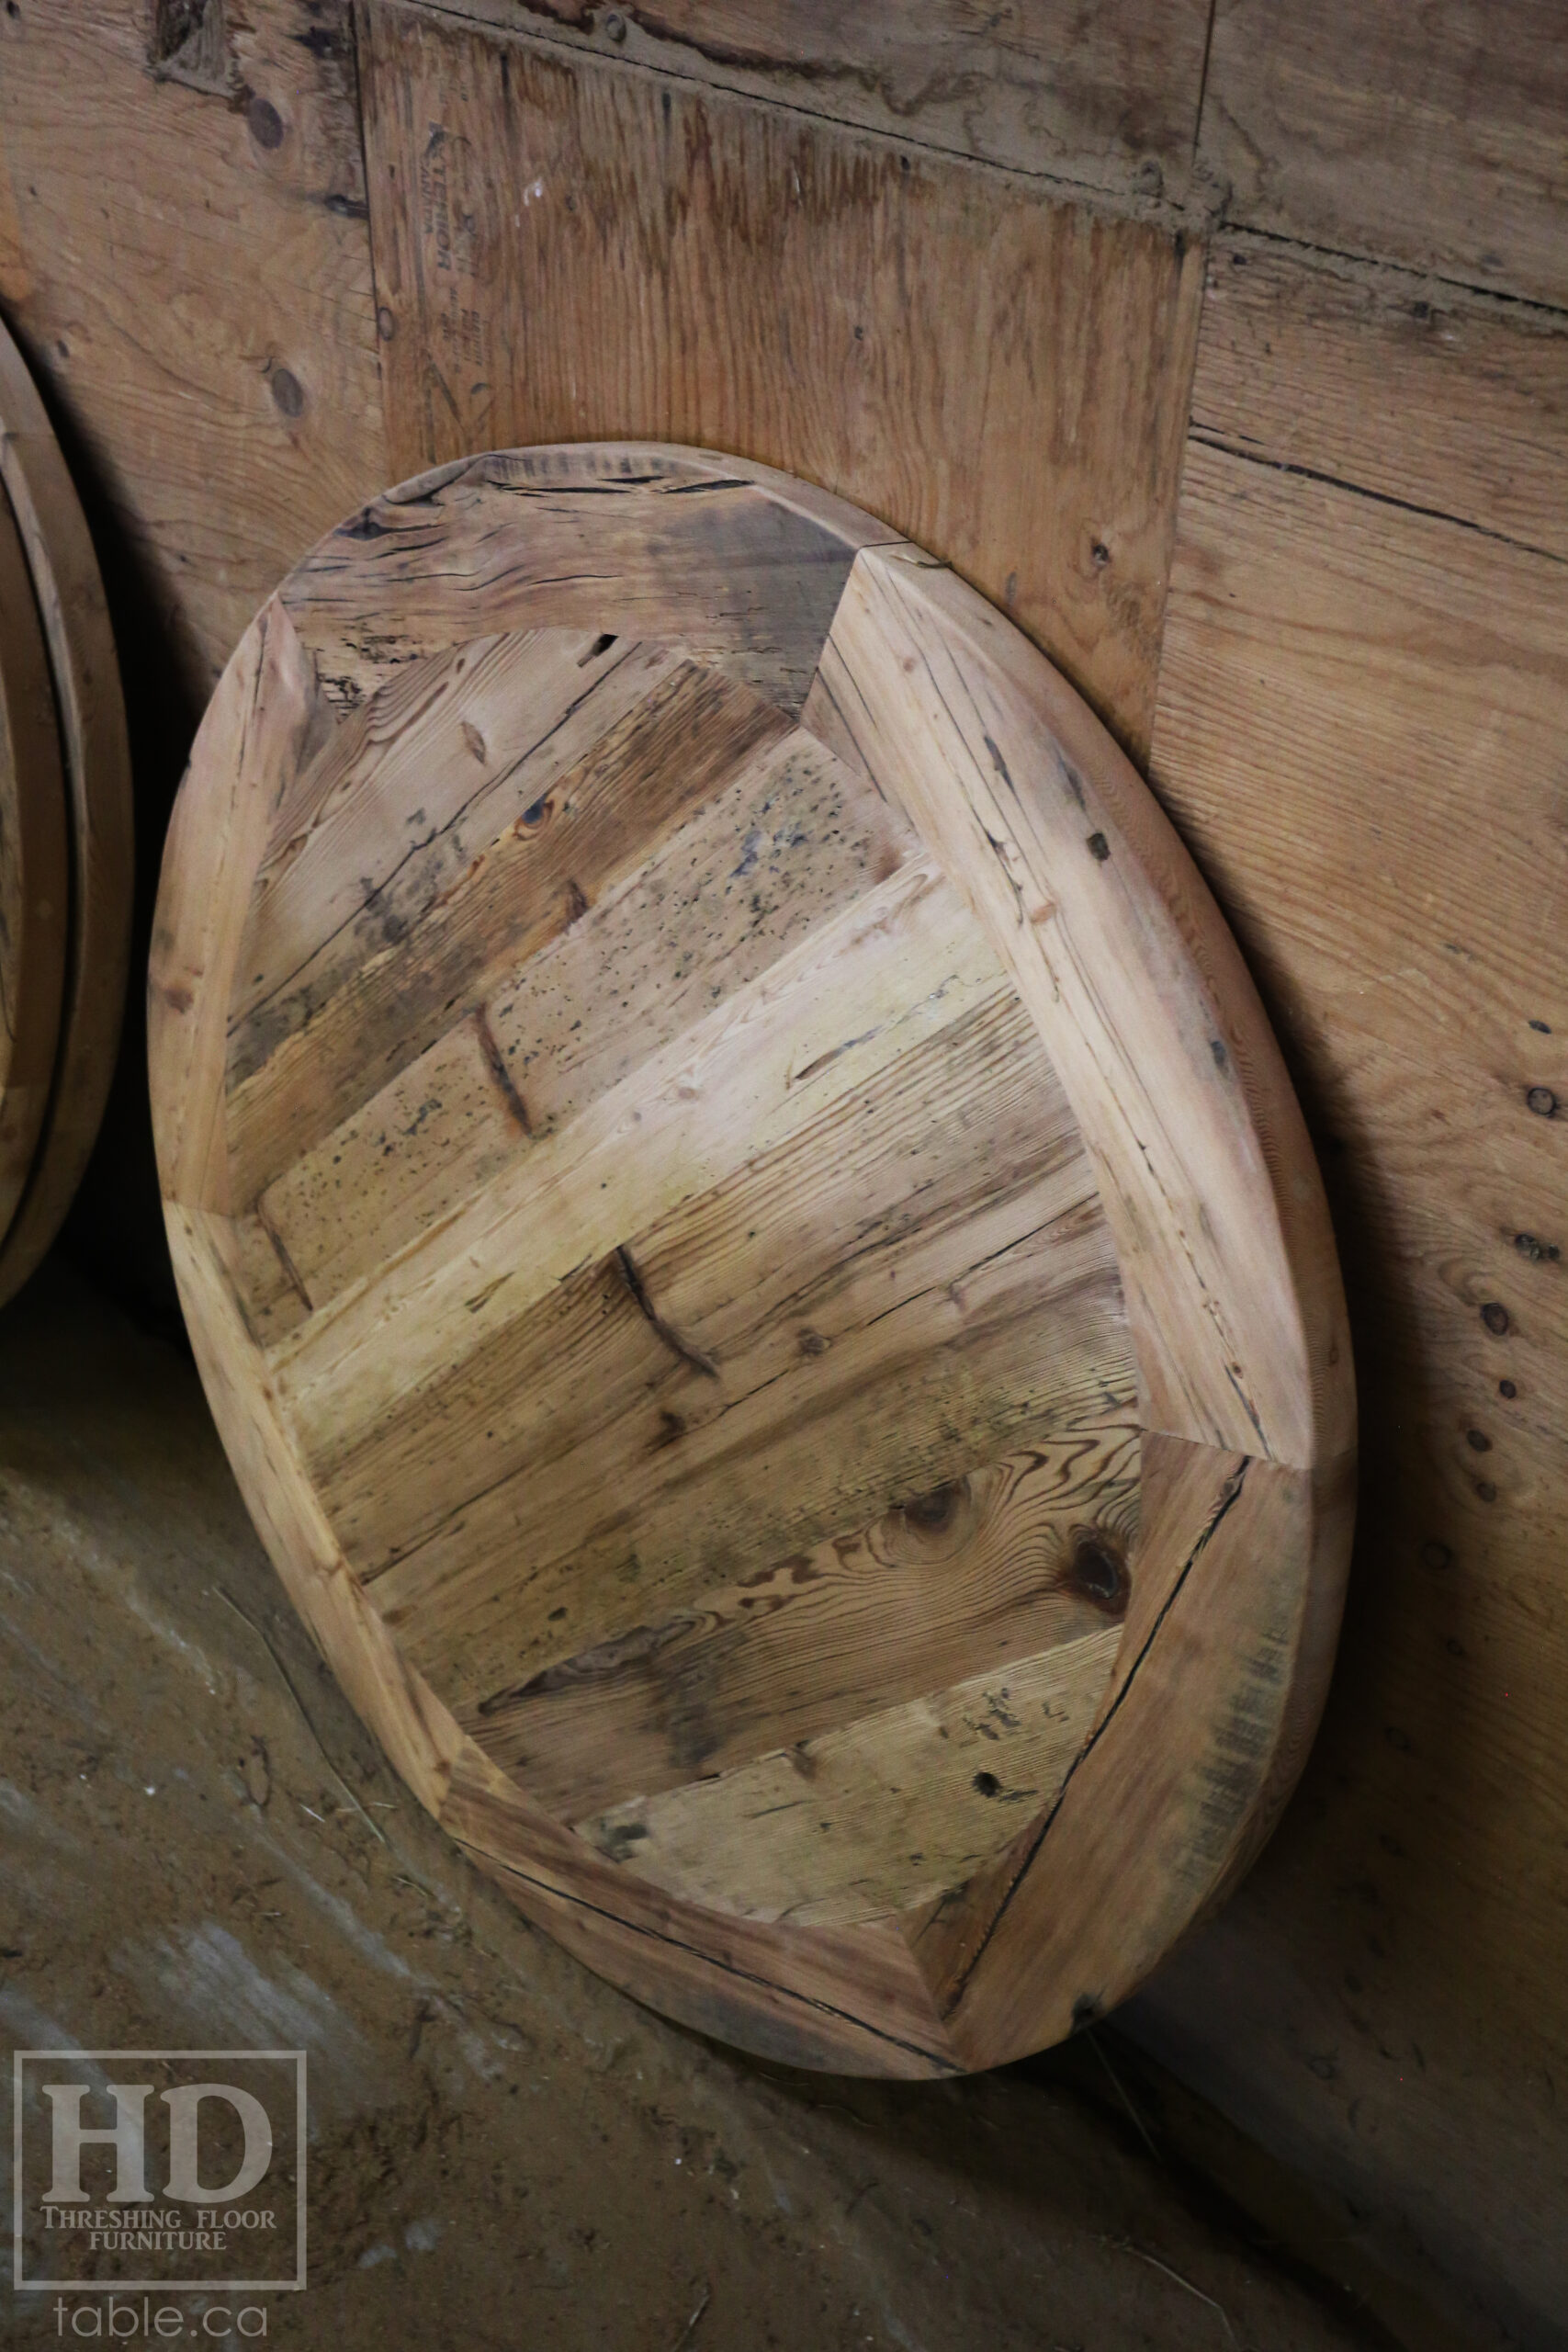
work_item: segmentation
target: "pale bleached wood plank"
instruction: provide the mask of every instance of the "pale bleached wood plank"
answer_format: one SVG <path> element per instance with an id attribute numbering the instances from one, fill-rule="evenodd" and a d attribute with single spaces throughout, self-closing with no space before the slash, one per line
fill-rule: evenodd
<path id="1" fill-rule="evenodd" d="M 618 1875 L 490 1765 L 404 1659 L 344 1565 L 277 1421 L 264 1369 L 234 1307 L 227 1220 L 170 1204 L 167 1221 L 172 1253 L 209 1403 L 264 1543 L 289 1594 L 355 1707 L 411 1789 L 481 1864 L 503 1879 L 521 1906 L 577 1949 L 586 1940 L 607 1973 L 642 1996 L 657 1985 L 673 2011 L 698 2024 L 744 2030 L 750 2018 L 779 2052 L 807 2064 L 855 2064 L 913 2077 L 953 2071 L 955 2063 L 919 1970 L 902 1939 L 874 1928 L 851 1934 L 761 1935 L 740 1922 L 721 1922 L 658 1891 L 619 1887 Z"/>
<path id="2" fill-rule="evenodd" d="M 591 1106 L 568 1127 L 517 1160 L 462 1211 L 319 1314 L 278 1352 L 276 1374 L 300 1426 L 331 1426 L 346 1443 L 412 1388 L 462 1360 L 585 1260 L 602 1256 L 692 1192 L 705 1190 L 741 1161 L 806 1125 L 818 1109 L 1007 983 L 967 912 L 931 864 L 915 863 L 856 902 Z"/>
<path id="3" fill-rule="evenodd" d="M 1150 1427 L 1301 1463 L 1345 1444 L 1353 1409 L 1348 1331 L 1327 1216 L 1298 1109 L 1250 980 L 1195 867 L 1122 753 L 1077 702 L 961 581 L 913 552 L 867 550 L 857 560 L 807 713 L 826 703 L 869 769 L 957 875 L 1047 1043 L 1094 1160 L 1127 1289 Z"/>
<path id="4" fill-rule="evenodd" d="M 801 939 L 814 923 L 893 873 L 915 842 L 876 794 L 797 729 L 758 758 L 564 933 L 525 965 L 460 1030 L 437 1042 L 269 1188 L 263 1204 L 317 1306 L 365 1274 L 485 1183 L 525 1142 L 551 1133 Z M 374 1182 L 379 1212 L 373 1227 L 363 1217 L 364 1187 Z"/>
<path id="5" fill-rule="evenodd" d="M 638 1470 L 638 1459 L 699 1430 L 763 1386 L 785 1417 L 805 1388 L 838 1378 L 829 1357 L 839 1341 L 1055 1223 L 1078 1218 L 1060 1235 L 1084 1267 L 1111 1268 L 1105 1243 L 1093 1260 L 1092 1184 L 1060 1089 L 1022 1008 L 999 995 L 898 1056 L 864 1085 L 830 1097 L 815 1118 L 597 1260 L 592 1258 L 457 1359 L 405 1388 L 358 1434 L 312 1423 L 303 1440 L 350 1555 L 369 1574 L 407 1555 L 458 1513 L 477 1544 L 479 1530 L 466 1508 L 482 1490 L 503 1528 L 536 1485 L 545 1468 L 622 1426 L 630 1461 L 606 1457 L 587 1479 L 592 1511 Z M 565 1627 L 558 1655 L 573 1646 Z"/>
<path id="6" fill-rule="evenodd" d="M 719 1579 L 731 1580 L 950 1479 L 987 1455 L 1126 1427 L 1134 1412 L 1133 1372 L 1099 1217 L 1079 1211 L 840 1337 L 826 1358 L 802 1356 L 792 1376 L 760 1385 L 720 1418 L 689 1424 L 667 1405 L 622 1420 L 580 1449 L 489 1490 L 370 1587 L 407 1648 L 453 1704 L 479 1700 L 505 1681 L 674 1607 Z"/>
<path id="7" fill-rule="evenodd" d="M 697 664 L 649 654 L 646 693 L 598 736 L 584 704 L 581 735 L 540 745 L 536 763 L 525 756 L 506 782 L 512 814 L 463 856 L 461 836 L 440 838 L 397 873 L 388 905 L 372 893 L 362 915 L 339 927 L 327 950 L 320 996 L 302 982 L 280 1009 L 281 1037 L 268 1021 L 232 1040 L 226 1124 L 237 1198 L 254 1197 L 539 948 L 565 931 L 616 877 L 640 865 L 659 839 L 785 731 L 788 722 L 773 707 Z M 563 768 L 565 752 L 581 745 L 577 759 Z"/>
<path id="8" fill-rule="evenodd" d="M 160 1175 L 165 1201 L 223 1211 L 229 1206 L 229 1163 L 223 1109 L 228 997 L 237 971 L 249 892 L 225 884 L 254 874 L 265 842 L 278 775 L 296 764 L 319 707 L 314 671 L 283 607 L 274 598 L 249 628 L 205 714 L 191 756 L 202 775 L 215 779 L 208 795 L 181 794 L 167 839 L 149 970 L 149 1053 Z"/>
<path id="9" fill-rule="evenodd" d="M 1127 1609 L 1126 1548 L 1136 1523 L 1139 1438 L 1134 1427 L 1111 1425 L 1053 1442 L 973 1471 L 885 1515 L 863 1530 L 795 1555 L 558 1663 L 457 1712 L 479 1745 L 554 1813 L 608 1808 L 634 1792 L 648 1796 L 813 1737 L 870 1712 L 1101 1631 Z"/>
<path id="10" fill-rule="evenodd" d="M 403 670 L 365 708 L 341 723 L 318 759 L 303 767 L 277 810 L 254 890 L 245 945 L 231 1011 L 232 1077 L 243 1078 L 259 1067 L 271 1046 L 311 1014 L 361 962 L 400 934 L 526 807 L 553 783 L 658 683 L 661 666 L 635 645 L 570 630 L 479 637 Z"/>
<path id="11" fill-rule="evenodd" d="M 299 1310 L 289 1326 L 458 1208 L 528 1144 L 525 1109 L 504 1078 L 482 1008 L 436 1041 L 264 1193 L 258 1209 L 294 1279 Z M 366 1219 L 365 1203 L 373 1196 L 378 1206 L 374 1221 Z"/>
<path id="12" fill-rule="evenodd" d="M 842 1927 L 907 1909 L 971 1877 L 1010 1842 L 1021 1819 L 1052 1804 L 1088 1733 L 1122 1637 L 1120 1626 L 1099 1631 L 926 1698 L 886 1709 L 757 1761 L 577 1822 L 578 1832 L 619 1867 L 711 1908 L 761 1920 Z"/>
<path id="13" fill-rule="evenodd" d="M 442 1824 L 525 1913 L 612 1981 L 701 2032 L 739 2042 L 780 2063 L 918 2080 L 959 2070 L 945 2030 L 907 1942 L 889 1926 L 802 1929 L 716 1915 L 630 1879 L 531 1804 L 518 1786 L 466 1741 L 457 1756 L 441 1812 Z"/>

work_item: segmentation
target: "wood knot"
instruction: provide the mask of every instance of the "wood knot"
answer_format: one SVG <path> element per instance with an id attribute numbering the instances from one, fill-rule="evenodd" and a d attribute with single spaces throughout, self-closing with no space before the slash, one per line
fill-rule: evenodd
<path id="1" fill-rule="evenodd" d="M 968 1496 L 967 1481 L 962 1480 L 945 1484 L 902 1505 L 902 1515 L 908 1525 L 926 1533 L 943 1533 L 954 1523 Z"/>
<path id="2" fill-rule="evenodd" d="M 1120 1619 L 1125 1615 L 1132 1586 L 1122 1548 L 1116 1540 L 1100 1528 L 1085 1525 L 1075 1530 L 1070 1540 L 1066 1581 L 1085 1599 L 1110 1616 Z"/>

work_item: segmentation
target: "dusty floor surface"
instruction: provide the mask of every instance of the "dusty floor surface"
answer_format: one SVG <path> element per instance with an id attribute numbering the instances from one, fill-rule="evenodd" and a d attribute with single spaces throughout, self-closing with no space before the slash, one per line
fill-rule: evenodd
<path id="1" fill-rule="evenodd" d="M 1122 2347 L 1316 2352 L 1368 2342 L 1352 2322 L 1212 2222 L 1173 2176 L 1070 2089 L 1014 2073 L 953 2086 L 888 2089 L 762 2070 L 666 2025 L 591 1976 L 522 1921 L 459 1858 L 392 1778 L 301 1634 L 243 1514 L 191 1372 L 173 1349 L 141 1336 L 62 1268 L 50 1268 L 0 1320 L 0 2021 L 9 2046 L 306 2046 L 310 2052 L 310 2288 L 266 2303 L 268 2341 L 288 2345 L 558 2352 L 843 2352 L 875 2346 L 934 2352 L 1122 2352 Z M 6 2273 L 0 2342 L 58 2342 L 51 2298 L 14 2298 Z"/>

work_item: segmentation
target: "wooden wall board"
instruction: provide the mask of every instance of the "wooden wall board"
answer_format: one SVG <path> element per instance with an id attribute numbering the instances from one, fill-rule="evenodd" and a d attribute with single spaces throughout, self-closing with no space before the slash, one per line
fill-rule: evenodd
<path id="1" fill-rule="evenodd" d="M 1568 24 L 1555 0 L 1445 0 L 1416 9 L 1400 0 L 1219 0 L 1214 11 L 1201 128 L 1201 159 L 1224 185 L 1225 217 L 1237 224 L 1338 251 L 1389 259 L 1473 285 L 1562 307 L 1568 300 L 1568 257 L 1562 228 L 1562 144 L 1568 105 Z"/>
<path id="2" fill-rule="evenodd" d="M 368 0 L 358 19 L 378 299 L 393 328 L 384 352 L 389 464 L 408 473 L 490 446 L 635 435 L 728 449 L 824 484 L 950 560 L 1031 633 L 1135 752 L 1147 747 L 1168 547 L 1201 288 L 1200 256 L 1168 232 L 1076 209 L 1028 184 L 559 48 L 491 34 L 383 0 Z"/>
<path id="3" fill-rule="evenodd" d="M 46 643 L 21 538 L 9 501 L 0 484 L 0 1251 L 30 1173 L 45 1124 L 55 1065 L 63 991 L 69 900 L 66 794 Z"/>
<path id="4" fill-rule="evenodd" d="M 58 1044 L 44 1126 L 18 1211 L 0 1242 L 0 1301 L 15 1294 L 51 1245 L 78 1187 L 103 1116 L 120 1037 L 129 959 L 133 877 L 131 777 L 118 663 L 97 562 L 80 503 L 36 387 L 14 342 L 0 324 L 0 491 L 15 514 L 45 640 L 64 797 L 68 876 L 60 905 L 65 959 Z"/>
<path id="5" fill-rule="evenodd" d="M 248 630 L 205 719 L 171 837 L 151 985 L 152 1076 L 172 1249 L 215 1407 L 281 1572 L 419 1792 L 538 1916 L 625 1983 L 752 2046 L 819 2064 L 935 2073 L 1015 2057 L 1121 1996 L 1247 1861 L 1293 1781 L 1327 1676 L 1347 1547 L 1352 1381 L 1321 1190 L 1255 996 L 1195 875 L 1123 753 L 1038 652 L 950 571 L 807 490 L 728 460 L 621 443 L 443 468 L 342 526 Z M 347 1265 L 328 1185 L 286 1185 L 366 1108 L 326 1011 L 385 967 L 419 1013 L 369 1057 L 397 1097 L 375 1114 L 381 1159 L 412 1153 L 382 1255 Z M 683 650 L 680 624 L 705 582 L 708 641 L 750 656 L 770 561 L 794 610 L 804 520 L 839 583 L 807 693 L 775 662 L 772 691 Z M 328 695 L 307 634 L 359 574 L 388 600 L 395 660 L 355 698 Z M 985 1575 L 984 1605 L 899 1611 L 866 1641 L 892 1564 L 917 1572 L 929 1543 L 947 1582 Z M 582 597 L 623 556 L 648 629 L 663 566 L 668 639 L 596 629 Z M 561 526 L 593 480 L 599 560 L 561 572 Z M 428 1182 L 423 1114 L 456 1080 L 446 1188 Z M 754 1607 L 753 1706 L 725 1710 L 728 1655 Z M 668 1685 L 616 1670 L 681 1643 L 682 1721 L 664 1713 Z M 590 1682 L 598 1742 L 581 1783 L 581 1731 L 544 1702 Z M 577 715 L 581 736 L 546 778 L 530 763 Z M 513 1114 L 508 1136 L 467 1115 L 485 1086 Z M 802 892 L 773 836 L 807 849 L 819 886 Z M 1105 1819 L 1135 1756 L 1141 1800 Z M 1169 1239 L 1156 1283 L 1144 1253 L 1161 1219 Z M 430 875 L 389 892 L 439 842 Z M 284 1060 L 300 1082 L 257 1091 Z"/>
<path id="6" fill-rule="evenodd" d="M 1553 314 L 1471 299 L 1416 276 L 1314 264 L 1265 238 L 1228 233 L 1211 247 L 1190 425 L 1196 438 L 1335 479 L 1568 560 L 1568 371 L 1562 322 Z"/>
<path id="7" fill-rule="evenodd" d="M 447 13 L 607 55 L 836 121 L 896 135 L 928 148 L 1147 198 L 1186 188 L 1195 147 L 1209 17 L 1207 0 L 1161 6 L 1149 0 L 1117 0 L 1087 12 L 1063 0 L 1012 0 L 980 16 L 956 0 L 908 0 L 897 10 L 845 9 L 834 0 L 815 0 L 783 10 L 749 0 L 677 0 L 607 12 L 583 0 L 530 8 L 521 0 L 446 0 Z"/>
<path id="8" fill-rule="evenodd" d="M 1562 1815 L 1568 1298 L 1562 1225 L 1568 1023 L 1561 748 L 1568 718 L 1568 571 L 1555 547 L 1562 505 L 1547 486 L 1568 393 L 1568 338 L 1467 316 L 1411 353 L 1412 322 L 1280 256 L 1231 291 L 1223 248 L 1198 378 L 1229 447 L 1190 446 L 1154 750 L 1154 782 L 1226 905 L 1283 1038 L 1325 1161 L 1350 1287 L 1366 1426 L 1359 1560 L 1334 1699 L 1299 1801 L 1236 1908 L 1128 2011 L 1129 2024 L 1281 2152 L 1358 2200 L 1393 2263 L 1412 2231 L 1532 2342 L 1564 2307 L 1562 2144 L 1541 2103 L 1564 2062 Z M 1517 437 L 1517 491 L 1489 505 L 1488 426 L 1507 416 Z M 1416 423 L 1400 458 L 1391 438 L 1411 386 Z M 1371 392 L 1380 365 L 1397 390 L 1380 405 Z"/>
<path id="9" fill-rule="evenodd" d="M 187 688 L 199 703 L 262 596 L 321 530 L 387 477 L 351 28 L 346 0 L 271 0 L 227 14 L 229 52 L 221 85 L 201 89 L 154 74 L 148 59 L 148 11 L 136 0 L 45 0 L 0 17 L 0 132 L 17 209 L 20 266 L 1 290 L 13 326 L 110 499 L 175 637 Z"/>

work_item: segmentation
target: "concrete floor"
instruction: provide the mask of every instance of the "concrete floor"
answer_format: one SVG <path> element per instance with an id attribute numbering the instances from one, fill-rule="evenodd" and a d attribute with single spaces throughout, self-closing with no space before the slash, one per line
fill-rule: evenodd
<path id="1" fill-rule="evenodd" d="M 646 2352 L 1131 2352 L 1136 2348 L 1318 2352 L 1382 2340 L 1217 2223 L 1181 2180 L 1068 2085 L 1019 2071 L 951 2086 L 889 2089 L 765 2070 L 669 2026 L 592 1977 L 523 1922 L 460 1859 L 391 1776 L 304 1637 L 247 1522 L 189 1366 L 53 1265 L 0 1318 L 0 2020 L 11 2046 L 308 2046 L 311 2065 L 310 2286 L 267 2303 L 269 2342 L 316 2346 L 608 2347 Z M 52 2298 L 13 2298 L 6 2275 L 0 2339 L 24 2346 L 60 2340 Z"/>

